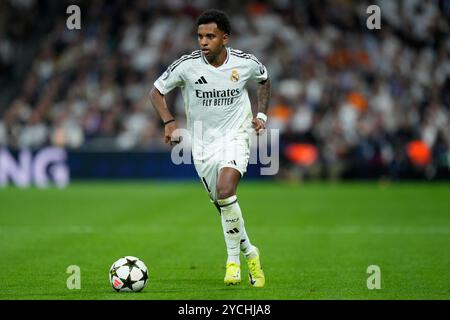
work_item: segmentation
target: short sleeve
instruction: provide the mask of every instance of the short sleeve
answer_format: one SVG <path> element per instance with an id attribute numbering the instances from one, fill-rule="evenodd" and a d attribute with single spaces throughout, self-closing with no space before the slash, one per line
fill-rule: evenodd
<path id="1" fill-rule="evenodd" d="M 154 83 L 154 85 L 159 91 L 162 95 L 164 95 L 168 93 L 174 89 L 174 88 L 182 86 L 184 82 L 180 74 L 180 68 L 175 68 L 171 64 L 167 69 Z"/>
<path id="2" fill-rule="evenodd" d="M 253 59 L 251 59 L 252 71 L 251 75 L 251 79 L 252 79 L 259 83 L 268 79 L 268 73 L 266 67 L 261 63 L 253 56 Z"/>

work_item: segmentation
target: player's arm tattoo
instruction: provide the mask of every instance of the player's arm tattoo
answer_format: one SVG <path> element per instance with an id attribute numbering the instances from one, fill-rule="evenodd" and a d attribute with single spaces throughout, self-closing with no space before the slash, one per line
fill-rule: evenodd
<path id="1" fill-rule="evenodd" d="M 262 112 L 262 113 L 266 114 L 269 106 L 269 102 L 270 98 L 271 84 L 269 77 L 268 79 L 260 83 L 259 83 L 257 95 L 258 103 L 258 112 Z"/>

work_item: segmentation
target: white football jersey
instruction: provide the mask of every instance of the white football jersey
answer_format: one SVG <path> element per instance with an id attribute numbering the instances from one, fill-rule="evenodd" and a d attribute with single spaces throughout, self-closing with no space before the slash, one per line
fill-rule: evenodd
<path id="1" fill-rule="evenodd" d="M 188 55 L 183 56 L 171 64 L 165 72 L 153 83 L 163 96 L 176 87 L 180 87 L 184 101 L 187 118 L 187 124 L 194 148 L 195 143 L 206 145 L 214 142 L 214 135 L 204 134 L 210 130 L 224 134 L 232 130 L 237 130 L 244 126 L 251 126 L 252 113 L 246 85 L 247 81 L 252 80 L 259 82 L 266 80 L 269 76 L 265 67 L 255 56 L 227 47 L 227 57 L 224 63 L 217 68 L 211 65 L 203 55 L 201 50 L 197 50 Z M 202 134 L 198 133 L 198 125 L 200 125 Z"/>

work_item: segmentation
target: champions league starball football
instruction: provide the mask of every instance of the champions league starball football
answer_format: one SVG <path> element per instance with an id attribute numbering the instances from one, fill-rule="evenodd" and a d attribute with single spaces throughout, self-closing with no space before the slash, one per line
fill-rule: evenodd
<path id="1" fill-rule="evenodd" d="M 146 266 L 143 261 L 136 257 L 132 256 L 126 256 L 121 258 L 114 262 L 110 269 L 109 274 L 109 279 L 112 286 L 115 291 L 119 292 L 139 292 L 144 288 L 148 281 L 148 270 Z"/>

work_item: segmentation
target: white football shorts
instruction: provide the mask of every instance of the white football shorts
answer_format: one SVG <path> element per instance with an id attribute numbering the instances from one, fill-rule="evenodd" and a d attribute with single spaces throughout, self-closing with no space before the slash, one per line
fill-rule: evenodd
<path id="1" fill-rule="evenodd" d="M 217 201 L 217 192 L 216 187 L 219 173 L 222 168 L 227 167 L 233 168 L 240 172 L 242 178 L 245 172 L 246 172 L 250 154 L 250 136 L 247 130 L 241 129 L 233 135 L 233 136 L 228 142 L 221 145 L 210 146 L 218 151 L 216 152 L 207 159 L 201 160 L 196 160 L 194 157 L 194 164 L 197 172 L 200 178 L 212 201 Z"/>

